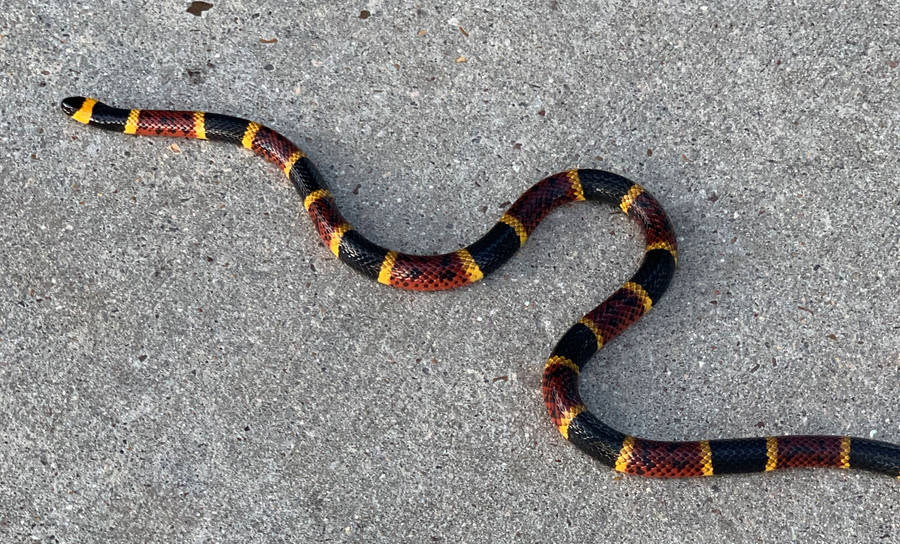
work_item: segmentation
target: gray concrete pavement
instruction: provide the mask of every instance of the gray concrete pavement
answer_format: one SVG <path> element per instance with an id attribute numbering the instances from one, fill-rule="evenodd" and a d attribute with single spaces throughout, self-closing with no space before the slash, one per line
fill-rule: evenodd
<path id="1" fill-rule="evenodd" d="M 900 483 L 882 476 L 843 471 L 806 471 L 672 482 L 620 477 L 563 442 L 546 417 L 538 388 L 543 361 L 562 331 L 625 280 L 640 259 L 640 243 L 626 219 L 601 206 L 573 206 L 550 217 L 513 261 L 481 284 L 442 295 L 396 292 L 362 279 L 320 246 L 296 196 L 274 168 L 240 149 L 209 143 L 132 138 L 81 127 L 57 110 L 60 98 L 86 93 L 118 106 L 213 110 L 263 121 L 300 143 L 326 176 L 349 220 L 378 243 L 410 252 L 447 251 L 472 241 L 494 223 L 506 204 L 543 175 L 574 166 L 610 169 L 644 183 L 666 207 L 679 233 L 681 265 L 669 292 L 653 313 L 596 357 L 581 390 L 594 411 L 619 428 L 655 439 L 802 433 L 845 433 L 900 442 L 900 196 L 900 8 L 891 3 L 633 2 L 356 3 L 216 2 L 198 17 L 185 11 L 189 2 L 50 3 L 25 0 L 0 9 L 0 521 L 2 542 L 900 542 Z"/>

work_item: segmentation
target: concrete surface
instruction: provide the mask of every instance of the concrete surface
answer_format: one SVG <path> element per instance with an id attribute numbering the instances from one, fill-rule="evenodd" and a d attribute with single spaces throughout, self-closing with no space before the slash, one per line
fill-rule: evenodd
<path id="1" fill-rule="evenodd" d="M 57 110 L 60 98 L 84 93 L 123 107 L 205 109 L 250 117 L 273 126 L 301 144 L 322 170 L 350 220 L 375 240 L 398 249 L 427 252 L 455 249 L 482 234 L 519 193 L 545 174 L 574 166 L 610 169 L 641 181 L 665 204 L 678 230 L 682 265 L 667 295 L 650 316 L 596 357 L 582 390 L 594 410 L 622 430 L 660 439 L 795 433 L 847 433 L 900 442 L 900 218 L 900 8 L 889 2 L 576 2 L 568 0 L 488 3 L 219 1 L 196 17 L 185 2 L 25 2 L 5 2 L 0 15 L 0 185 L 0 542 L 900 542 L 900 483 L 883 476 L 828 470 L 679 481 L 654 481 L 618 476 L 566 444 L 551 426 L 539 396 L 540 371 L 549 349 L 570 323 L 623 282 L 640 258 L 640 243 L 626 219 L 601 206 L 575 206 L 553 215 L 512 262 L 482 284 L 443 295 L 395 292 L 359 277 L 320 246 L 295 194 L 272 167 L 238 148 L 206 143 L 131 138 L 81 127 Z"/>

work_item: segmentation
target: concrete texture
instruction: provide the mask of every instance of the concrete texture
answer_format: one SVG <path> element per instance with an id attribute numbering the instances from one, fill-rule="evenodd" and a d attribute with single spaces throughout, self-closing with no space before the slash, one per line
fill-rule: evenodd
<path id="1" fill-rule="evenodd" d="M 242 150 L 219 144 L 132 138 L 81 127 L 57 110 L 60 98 L 84 93 L 123 107 L 205 109 L 248 117 L 276 127 L 303 146 L 328 179 L 347 217 L 374 240 L 397 249 L 424 252 L 452 250 L 479 237 L 518 194 L 543 175 L 573 166 L 610 169 L 642 182 L 664 203 L 680 235 L 681 265 L 669 292 L 652 314 L 596 357 L 582 390 L 595 412 L 623 430 L 660 439 L 799 433 L 846 433 L 900 442 L 900 215 L 900 8 L 889 2 L 598 2 L 550 1 L 485 3 L 220 1 L 196 17 L 183 1 L 50 3 L 6 2 L 0 14 L 0 222 L 0 542 L 900 542 L 900 483 L 882 476 L 834 469 L 668 482 L 617 476 L 564 442 L 548 421 L 538 390 L 543 361 L 561 332 L 625 280 L 639 260 L 641 243 L 625 218 L 602 206 L 577 205 L 552 215 L 513 261 L 481 284 L 443 295 L 396 292 L 360 278 L 321 247 L 295 195 L 274 168 Z"/>

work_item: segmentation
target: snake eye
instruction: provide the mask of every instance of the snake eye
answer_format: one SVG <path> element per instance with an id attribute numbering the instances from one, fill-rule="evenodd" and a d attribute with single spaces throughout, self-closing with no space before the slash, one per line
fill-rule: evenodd
<path id="1" fill-rule="evenodd" d="M 67 97 L 61 101 L 60 105 L 62 109 L 66 114 L 70 116 L 79 110 L 85 101 L 85 97 Z"/>

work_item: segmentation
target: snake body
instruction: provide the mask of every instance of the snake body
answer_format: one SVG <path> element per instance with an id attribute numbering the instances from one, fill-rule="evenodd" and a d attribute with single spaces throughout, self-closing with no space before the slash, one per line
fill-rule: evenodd
<path id="1" fill-rule="evenodd" d="M 603 201 L 617 206 L 638 224 L 646 240 L 645 253 L 637 271 L 620 288 L 566 331 L 544 364 L 542 393 L 550 418 L 562 436 L 593 457 L 623 473 L 666 478 L 766 471 L 792 467 L 832 467 L 871 470 L 900 479 L 900 445 L 850 436 L 779 436 L 689 441 L 660 441 L 638 438 L 613 429 L 590 412 L 579 395 L 578 375 L 596 352 L 648 312 L 657 303 L 671 281 L 678 258 L 675 232 L 661 205 L 644 188 L 619 175 L 599 170 L 575 169 L 545 177 L 522 194 L 485 235 L 463 249 L 440 255 L 411 255 L 383 248 L 367 239 L 343 218 L 333 197 L 314 165 L 297 146 L 275 131 L 255 122 L 227 115 L 196 111 L 119 109 L 86 97 L 70 97 L 61 101 L 63 111 L 77 121 L 113 131 L 131 134 L 228 141 L 248 149 L 280 167 L 299 193 L 321 240 L 339 259 L 358 272 L 383 284 L 402 289 L 428 291 L 450 289 L 473 283 L 499 268 L 520 248 L 544 217 L 557 207 L 577 200 Z"/>

